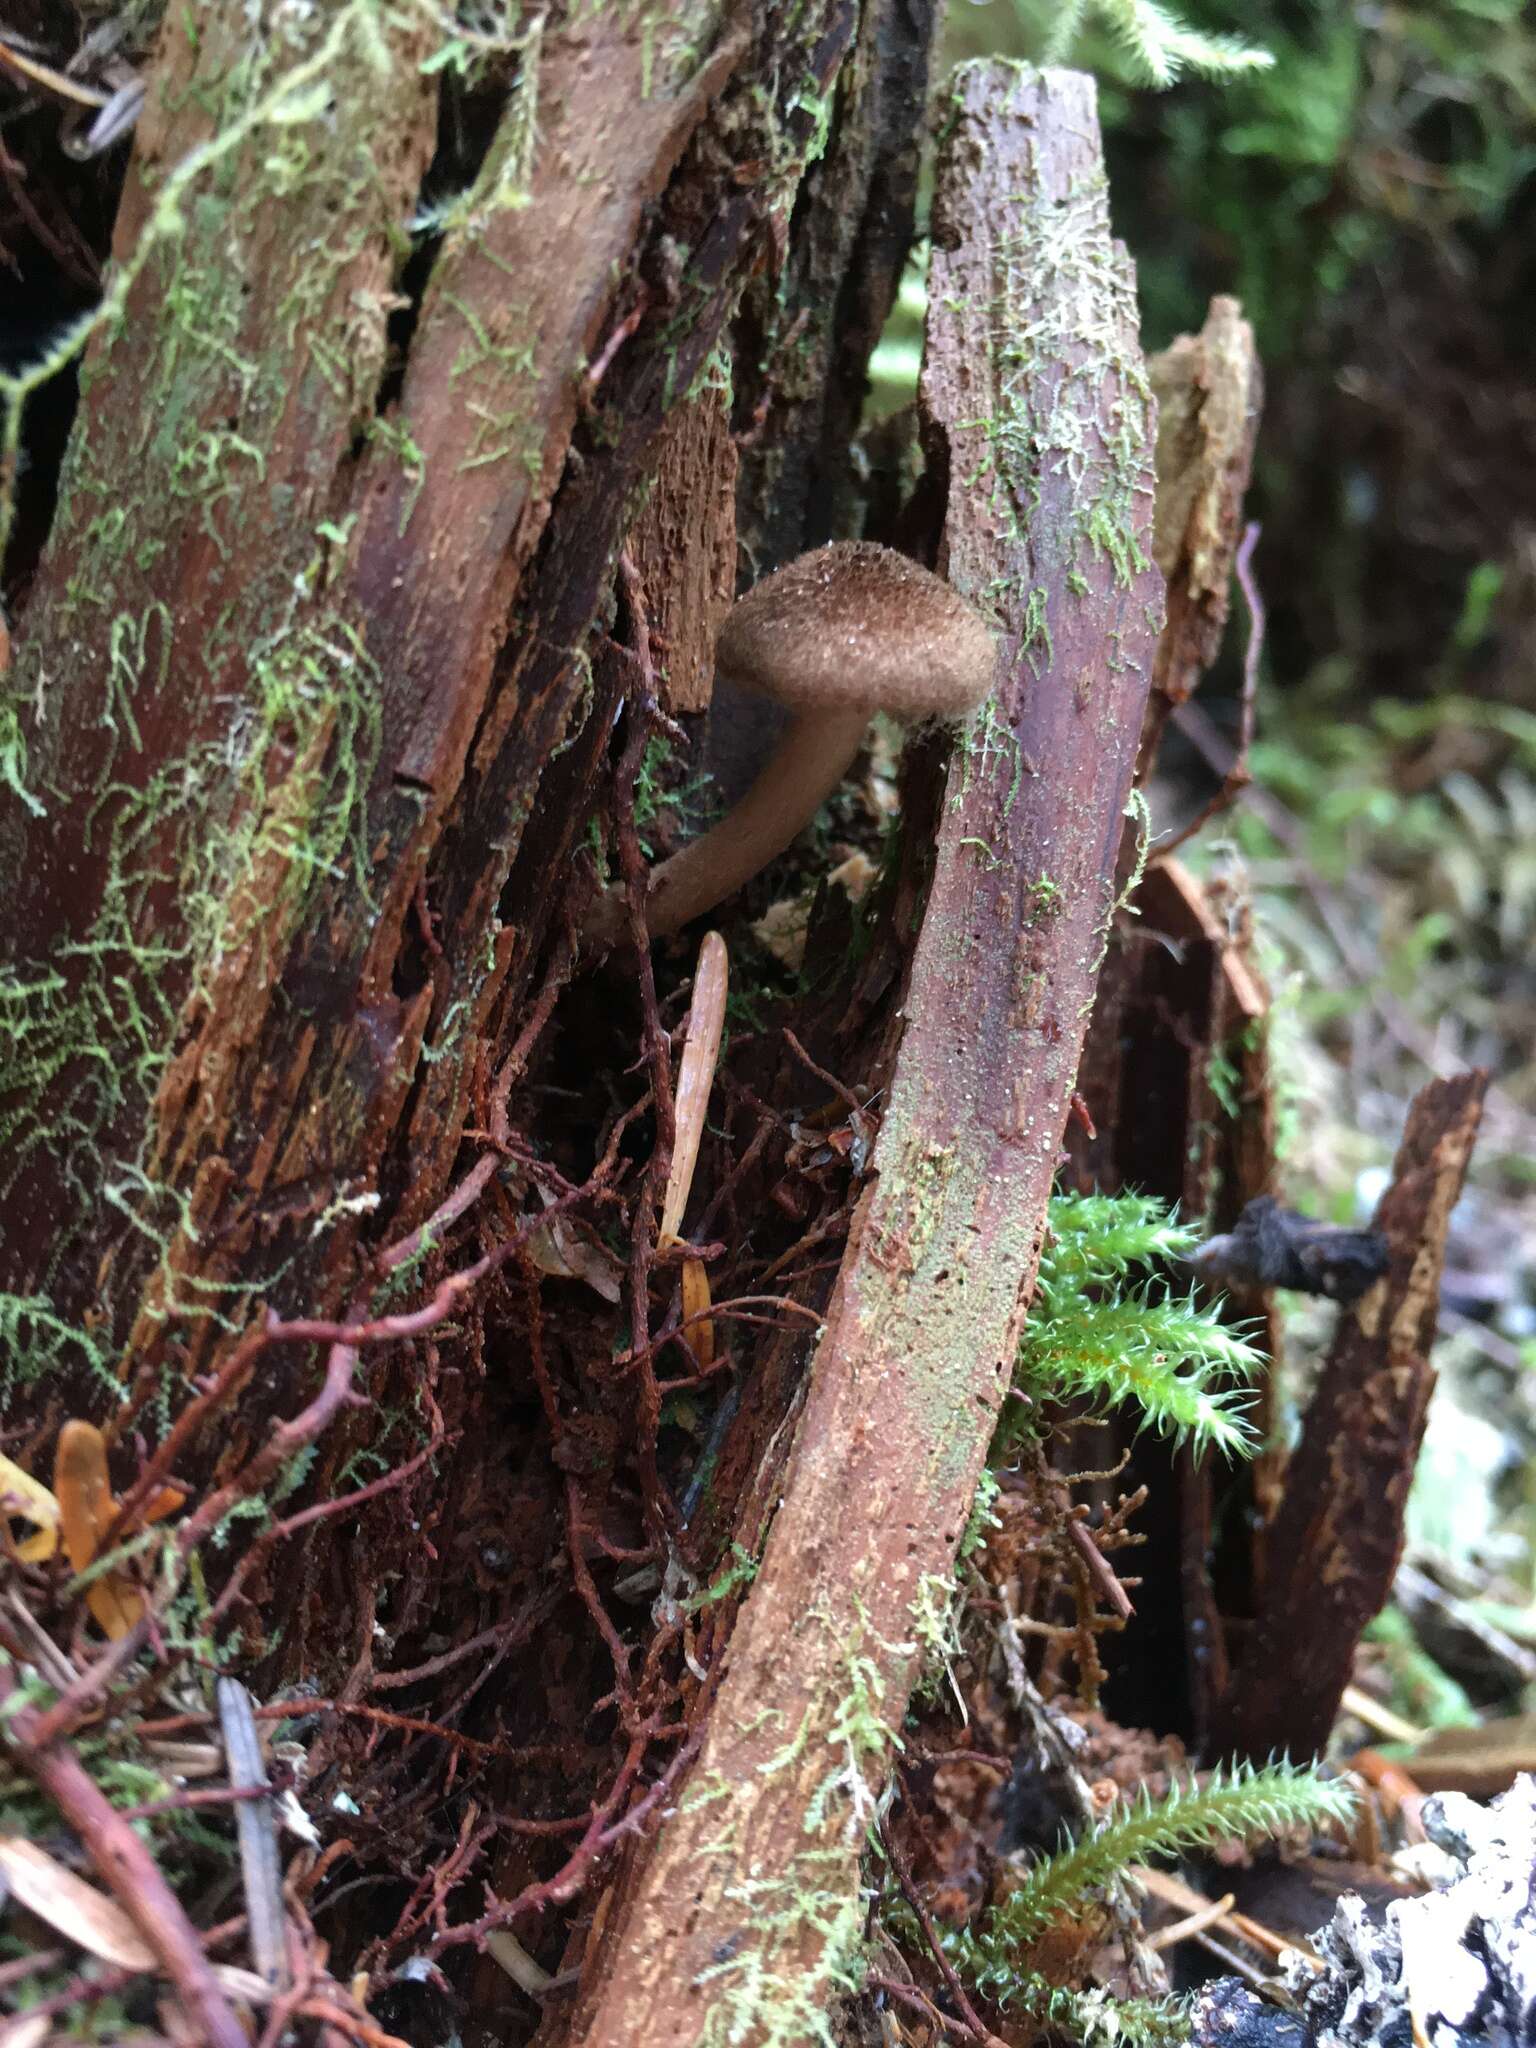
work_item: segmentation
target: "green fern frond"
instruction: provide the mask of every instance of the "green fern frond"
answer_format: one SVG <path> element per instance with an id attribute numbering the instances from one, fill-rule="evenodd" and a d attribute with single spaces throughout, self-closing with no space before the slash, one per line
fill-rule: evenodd
<path id="1" fill-rule="evenodd" d="M 1186 69 L 1210 77 L 1225 78 L 1271 67 L 1273 55 L 1231 37 L 1204 35 L 1154 0 L 1091 0 L 1091 10 L 1121 45 L 1134 69 L 1152 86 L 1166 89 Z M 1090 8 L 1090 0 L 1073 0 L 1057 18 L 1044 58 L 1050 64 L 1065 62 Z"/>
<path id="2" fill-rule="evenodd" d="M 1038 1864 L 1022 1887 L 989 1914 L 983 1930 L 975 1937 L 978 1961 L 992 1969 L 1014 1957 L 1070 1909 L 1076 1908 L 1092 1893 L 1123 1876 L 1128 1867 L 1155 1857 L 1173 1855 L 1231 1840 L 1349 1816 L 1354 1797 L 1344 1782 L 1322 1780 L 1313 1769 L 1283 1761 L 1215 1773 L 1204 1787 L 1177 1787 L 1157 1802 L 1144 1794 L 1129 1810 Z"/>

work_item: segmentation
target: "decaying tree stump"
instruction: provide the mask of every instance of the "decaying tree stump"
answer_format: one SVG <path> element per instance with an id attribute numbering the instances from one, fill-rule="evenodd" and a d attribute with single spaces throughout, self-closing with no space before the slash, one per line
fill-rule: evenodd
<path id="1" fill-rule="evenodd" d="M 507 102 L 468 187 L 431 213 L 433 263 L 418 301 L 396 291 L 401 239 L 433 159 L 437 104 L 422 67 L 440 39 L 425 11 L 378 25 L 366 0 L 343 0 L 267 30 L 238 5 L 168 13 L 117 231 L 114 294 L 90 341 L 59 513 L 19 622 L 6 701 L 24 739 L 28 782 L 0 816 L 0 858 L 16 889 L 3 938 L 8 980 L 0 1287 L 15 1383 L 88 1413 L 116 1375 L 143 1401 L 226 1360 L 251 1313 L 342 1314 L 372 1272 L 370 1246 L 404 1237 L 443 1201 L 472 1106 L 468 1078 L 522 1003 L 601 764 L 601 724 L 574 787 L 555 758 L 593 700 L 587 635 L 610 598 L 610 567 L 669 413 L 700 379 L 748 277 L 782 228 L 854 22 L 848 7 L 810 8 L 786 37 L 725 26 L 719 7 L 575 9 L 527 28 Z M 552 762 L 563 804 L 541 817 L 538 890 L 508 889 L 527 820 Z M 233 1446 L 264 1439 L 275 1389 L 261 1386 Z M 735 79 L 726 137 L 718 103 Z"/>
<path id="2" fill-rule="evenodd" d="M 731 585 L 858 521 L 852 453 L 865 372 L 907 246 L 934 14 L 924 4 L 572 5 L 537 12 L 497 49 L 491 84 L 443 85 L 465 55 L 433 9 L 218 4 L 166 13 L 52 531 L 20 597 L 0 756 L 13 785 L 0 836 L 13 901 L 3 937 L 0 1333 L 10 1347 L 6 1439 L 45 1461 L 65 1419 L 99 1418 L 99 1540 L 127 1541 L 110 1650 L 77 1634 L 48 1704 L 6 1714 L 7 1744 L 74 1829 L 207 2038 L 238 2039 L 223 1982 L 142 1842 L 92 1800 L 76 1737 L 116 1687 L 182 1679 L 209 1642 L 285 1715 L 300 1682 L 310 1781 L 348 1825 L 323 1850 L 393 1887 L 390 1910 L 352 1903 L 325 1938 L 389 1993 L 421 1986 L 458 1950 L 494 1955 L 472 2004 L 549 1979 L 521 1945 L 551 1931 L 571 1980 L 517 2035 L 555 2044 L 795 2040 L 822 2030 L 862 1938 L 859 1857 L 1008 1385 L 1109 927 L 1126 880 L 1127 802 L 1152 685 L 1172 704 L 1218 634 L 1257 389 L 1231 307 L 1210 326 L 1207 357 L 1243 371 L 1223 393 L 1197 363 L 1185 423 L 1210 472 L 1184 520 L 1181 596 L 1167 637 L 1152 536 L 1154 395 L 1138 349 L 1131 266 L 1110 235 L 1091 83 L 997 66 L 962 72 L 943 125 L 920 422 L 929 480 L 904 529 L 1001 627 L 999 690 L 959 736 L 925 734 L 908 750 L 905 830 L 869 947 L 800 1002 L 795 1071 L 834 1092 L 860 1162 L 807 1227 L 760 1251 L 734 1204 L 803 1218 L 802 1125 L 760 1066 L 721 1077 L 734 1146 L 690 1249 L 779 1288 L 713 1304 L 745 1333 L 733 1364 L 688 1351 L 654 1225 L 669 1156 L 678 956 L 581 975 L 577 934 L 609 826 L 636 903 L 643 892 L 636 789 L 668 712 L 706 712 L 715 610 Z M 1256 997 L 1187 877 L 1165 865 L 1141 897 L 1190 941 L 1184 990 L 1223 1045 L 1253 1019 Z M 20 1699 L 39 1650 L 0 1615 L 0 1693 Z M 664 1470 L 662 1400 L 713 1402 L 735 1380 Z M 1192 1143 L 1214 1086 L 1199 1060 L 1168 1066 Z M 818 1058 L 838 1035 L 881 1045 L 859 1093 Z M 50 1618 L 71 1613 L 62 1564 L 15 1559 Z M 849 930 L 824 893 L 806 941 L 814 968 Z M 1141 1086 L 1102 1033 L 1088 1070 L 1108 1090 Z M 177 1736 L 211 1724 L 190 1688 L 161 1717 Z M 270 1857 L 270 1945 L 298 1939 Z M 734 1535 L 741 1569 L 728 1597 L 705 1590 Z M 1188 1515 L 1179 1556 L 1193 1586 L 1204 1526 Z M 1260 1113 L 1232 1141 L 1268 1159 Z"/>

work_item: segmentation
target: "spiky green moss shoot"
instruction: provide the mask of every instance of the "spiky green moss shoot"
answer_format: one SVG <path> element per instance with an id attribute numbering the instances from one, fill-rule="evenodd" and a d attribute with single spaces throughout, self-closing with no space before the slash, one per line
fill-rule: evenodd
<path id="1" fill-rule="evenodd" d="M 1176 1221 L 1165 1205 L 1149 1197 L 1058 1195 L 1051 1200 L 1049 1236 L 1041 1255 L 1036 1293 L 1018 1355 L 1014 1384 L 1035 1399 L 1085 1399 L 1100 1409 L 1128 1406 L 1140 1411 L 1141 1423 L 1194 1447 L 1197 1454 L 1212 1446 L 1230 1455 L 1245 1455 L 1251 1447 L 1252 1429 L 1243 1417 L 1244 1385 L 1265 1365 L 1261 1352 L 1210 1309 L 1147 1280 L 1127 1286 L 1132 1270 L 1191 1250 L 1199 1233 Z"/>
<path id="2" fill-rule="evenodd" d="M 1345 1820 L 1353 1809 L 1353 1795 L 1346 1783 L 1322 1779 L 1314 1769 L 1280 1761 L 1260 1766 L 1243 1765 L 1214 1773 L 1204 1786 L 1178 1786 L 1158 1801 L 1144 1794 L 1128 1809 L 1036 1865 L 1023 1884 L 1001 1904 L 986 1913 L 977 1929 L 956 1930 L 945 1936 L 945 1949 L 956 1966 L 986 1996 L 1002 2006 L 1034 2007 L 1043 1987 L 1027 1968 L 1028 1949 L 1067 1913 L 1079 1913 L 1087 1900 L 1124 1880 L 1131 1867 L 1146 1860 L 1210 1848 L 1224 1842 Z"/>

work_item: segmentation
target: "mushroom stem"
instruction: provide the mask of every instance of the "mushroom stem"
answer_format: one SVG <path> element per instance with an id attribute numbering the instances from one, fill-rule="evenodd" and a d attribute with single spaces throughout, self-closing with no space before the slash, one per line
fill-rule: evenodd
<path id="1" fill-rule="evenodd" d="M 647 926 L 652 937 L 669 936 L 734 893 L 788 847 L 838 785 L 859 750 L 869 722 L 869 711 L 817 709 L 795 714 L 775 750 L 747 792 L 722 820 L 653 870 L 647 904 Z M 586 926 L 589 939 L 606 947 L 618 943 L 624 935 L 623 891 L 611 887 L 595 904 Z"/>

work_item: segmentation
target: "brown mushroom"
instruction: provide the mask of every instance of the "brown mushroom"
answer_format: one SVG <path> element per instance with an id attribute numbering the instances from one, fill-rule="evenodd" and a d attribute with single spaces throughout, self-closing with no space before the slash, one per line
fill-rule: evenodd
<path id="1" fill-rule="evenodd" d="M 876 709 L 903 719 L 959 716 L 984 699 L 993 682 L 996 648 L 990 628 L 971 604 L 933 574 L 887 547 L 867 542 L 836 542 L 801 557 L 758 584 L 729 611 L 717 640 L 717 668 L 723 679 L 770 696 L 793 713 L 788 727 L 752 786 L 724 818 L 653 871 L 646 917 L 652 937 L 672 934 L 738 890 L 791 843 L 846 774 Z M 622 893 L 612 888 L 596 903 L 587 934 L 599 944 L 614 945 L 625 931 Z"/>

